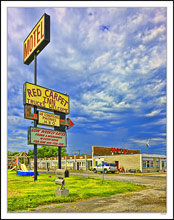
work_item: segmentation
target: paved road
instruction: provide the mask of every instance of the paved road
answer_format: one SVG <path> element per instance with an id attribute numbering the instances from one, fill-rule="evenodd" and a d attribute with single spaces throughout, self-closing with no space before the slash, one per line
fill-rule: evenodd
<path id="1" fill-rule="evenodd" d="M 110 174 L 105 174 L 104 178 L 118 181 L 131 182 L 148 186 L 147 189 L 136 192 L 131 192 L 123 194 L 118 194 L 110 197 L 102 198 L 98 198 L 98 197 L 85 200 L 77 202 L 60 204 L 56 205 L 50 205 L 46 207 L 39 207 L 33 212 L 46 213 L 69 213 L 67 212 L 74 213 L 74 212 L 81 213 L 95 213 L 97 212 L 112 213 L 166 213 L 166 176 L 138 176 L 132 175 Z M 84 173 L 70 172 L 70 175 L 75 175 L 92 176 L 98 178 L 102 178 L 102 174 Z"/>
<path id="2" fill-rule="evenodd" d="M 108 179 L 113 180 L 124 182 L 132 182 L 138 184 L 142 184 L 148 186 L 152 188 L 157 188 L 166 190 L 166 175 L 149 175 L 151 174 L 142 176 L 135 175 L 113 174 L 104 174 L 104 175 L 104 179 Z M 80 173 L 75 172 L 71 172 L 70 175 L 71 175 L 90 176 L 98 178 L 102 178 L 102 176 L 103 174 L 99 173 L 95 174 L 96 173 L 86 173 L 78 172 Z"/>

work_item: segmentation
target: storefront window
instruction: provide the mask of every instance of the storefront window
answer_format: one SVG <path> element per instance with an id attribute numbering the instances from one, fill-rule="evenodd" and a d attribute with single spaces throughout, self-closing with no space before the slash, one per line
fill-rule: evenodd
<path id="1" fill-rule="evenodd" d="M 165 166 L 165 162 L 163 160 L 162 162 L 162 168 L 166 167 Z"/>
<path id="2" fill-rule="evenodd" d="M 150 161 L 150 167 L 153 167 L 153 161 Z"/>
<path id="3" fill-rule="evenodd" d="M 147 167 L 149 167 L 149 161 L 147 161 Z"/>
<path id="4" fill-rule="evenodd" d="M 147 168 L 154 167 L 154 159 L 152 158 L 143 158 L 143 168 Z"/>
<path id="5" fill-rule="evenodd" d="M 156 159 L 156 167 L 159 168 L 159 159 Z"/>
<path id="6" fill-rule="evenodd" d="M 146 161 L 143 161 L 143 168 L 146 168 Z"/>

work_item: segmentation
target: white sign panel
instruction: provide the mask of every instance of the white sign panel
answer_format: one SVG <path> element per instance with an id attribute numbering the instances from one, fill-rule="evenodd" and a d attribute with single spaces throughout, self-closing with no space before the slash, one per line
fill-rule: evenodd
<path id="1" fill-rule="evenodd" d="M 66 147 L 67 143 L 66 132 L 58 131 L 54 130 L 50 130 L 41 128 L 33 127 L 29 127 L 28 130 L 28 144 L 34 144 L 48 146 L 55 146 Z"/>

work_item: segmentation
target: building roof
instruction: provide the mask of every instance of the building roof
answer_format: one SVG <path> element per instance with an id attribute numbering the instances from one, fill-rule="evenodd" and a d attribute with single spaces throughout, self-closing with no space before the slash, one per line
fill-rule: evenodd
<path id="1" fill-rule="evenodd" d="M 108 147 L 96 146 L 92 146 L 92 150 L 93 156 L 100 156 L 109 155 L 113 156 L 111 155 L 129 154 L 140 154 L 140 150 L 130 150 L 126 148 L 114 148 Z"/>
<path id="2" fill-rule="evenodd" d="M 166 159 L 166 155 L 156 154 L 143 154 L 137 153 L 139 154 L 122 154 L 108 155 L 93 155 L 93 157 L 107 157 L 122 156 L 127 156 L 142 155 L 144 157 L 149 157 L 150 158 L 155 157 L 162 158 Z"/>

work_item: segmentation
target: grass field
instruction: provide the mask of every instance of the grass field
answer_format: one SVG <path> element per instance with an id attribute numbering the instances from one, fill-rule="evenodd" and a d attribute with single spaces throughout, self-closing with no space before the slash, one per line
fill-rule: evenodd
<path id="1" fill-rule="evenodd" d="M 23 210 L 32 210 L 37 207 L 41 205 L 48 205 L 53 203 L 57 204 L 58 203 L 71 202 L 79 200 L 97 196 L 101 197 L 105 197 L 120 193 L 140 190 L 146 188 L 142 185 L 138 185 L 131 183 L 120 182 L 108 180 L 104 180 L 104 184 L 101 179 L 94 178 L 90 177 L 70 176 L 69 178 L 65 178 L 65 188 L 69 189 L 69 196 L 65 197 L 55 197 L 55 189 L 61 187 L 57 185 L 54 182 L 57 177 L 53 174 L 39 174 L 36 182 L 31 176 L 21 176 L 17 175 L 15 171 L 8 171 L 8 212 L 20 212 Z"/>

